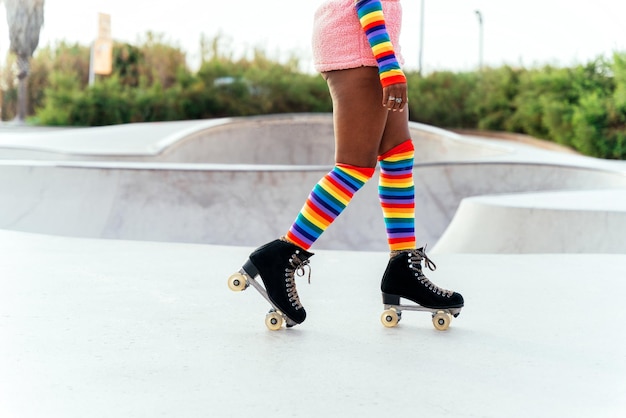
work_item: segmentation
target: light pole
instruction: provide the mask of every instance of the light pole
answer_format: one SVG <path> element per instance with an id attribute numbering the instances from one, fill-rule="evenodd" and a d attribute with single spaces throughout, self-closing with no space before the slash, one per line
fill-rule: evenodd
<path id="1" fill-rule="evenodd" d="M 475 13 L 478 19 L 479 25 L 479 69 L 482 70 L 483 68 L 483 17 L 480 11 L 475 9 Z"/>
<path id="2" fill-rule="evenodd" d="M 418 73 L 421 77 L 423 69 L 422 58 L 423 54 L 424 32 L 424 6 L 425 0 L 421 0 L 420 21 L 420 38 L 419 45 L 418 68 Z"/>

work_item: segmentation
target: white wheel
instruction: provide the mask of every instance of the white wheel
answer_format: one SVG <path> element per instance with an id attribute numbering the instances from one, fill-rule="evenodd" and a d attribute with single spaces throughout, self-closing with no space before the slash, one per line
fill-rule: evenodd
<path id="1" fill-rule="evenodd" d="M 392 308 L 384 311 L 381 316 L 381 321 L 384 326 L 390 328 L 395 327 L 398 323 L 400 318 L 396 309 Z"/>
<path id="2" fill-rule="evenodd" d="M 229 277 L 228 282 L 228 287 L 233 291 L 242 291 L 246 289 L 247 285 L 247 281 L 244 275 L 240 273 L 235 273 Z"/>
<path id="3" fill-rule="evenodd" d="M 265 323 L 268 329 L 274 331 L 279 330 L 282 326 L 283 322 L 283 318 L 278 312 L 274 311 L 270 311 L 266 316 L 265 321 Z"/>
<path id="4" fill-rule="evenodd" d="M 435 328 L 438 330 L 442 331 L 447 330 L 450 325 L 452 318 L 452 316 L 448 313 L 442 311 L 438 311 L 437 313 L 433 315 L 432 321 Z"/>

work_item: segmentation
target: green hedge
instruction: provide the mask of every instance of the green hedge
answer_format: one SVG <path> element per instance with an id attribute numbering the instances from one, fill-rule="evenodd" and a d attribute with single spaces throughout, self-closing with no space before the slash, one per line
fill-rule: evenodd
<path id="1" fill-rule="evenodd" d="M 114 75 L 99 78 L 93 86 L 87 86 L 89 49 L 78 45 L 61 44 L 41 49 L 33 60 L 29 86 L 33 119 L 37 123 L 48 125 L 92 126 L 125 123 L 209 118 L 295 112 L 332 112 L 332 105 L 325 82 L 320 76 L 300 72 L 297 59 L 282 64 L 270 59 L 261 51 L 254 51 L 250 58 L 235 59 L 221 52 L 219 39 L 204 44 L 202 66 L 194 73 L 186 67 L 184 54 L 155 35 L 149 34 L 141 45 L 116 44 L 114 48 Z M 610 59 L 602 58 L 570 68 L 547 66 L 529 69 L 506 66 L 474 72 L 435 72 L 424 76 L 408 72 L 410 116 L 412 120 L 446 128 L 478 129 L 524 133 L 571 147 L 587 155 L 626 160 L 626 54 L 615 53 Z M 5 121 L 13 116 L 16 96 L 14 78 L 9 70 L 11 63 L 11 57 L 0 71 L 2 116 Z"/>
<path id="2" fill-rule="evenodd" d="M 489 130 L 522 133 L 566 145 L 587 155 L 615 159 L 626 159 L 626 55 L 615 53 L 612 60 L 600 59 L 570 68 L 557 68 L 550 66 L 532 69 L 504 67 L 487 69 L 480 72 L 464 73 L 436 72 L 422 78 L 415 74 L 409 75 L 409 95 L 412 120 L 444 127 Z"/>
<path id="3" fill-rule="evenodd" d="M 116 71 L 112 77 L 101 77 L 91 86 L 83 85 L 68 72 L 52 72 L 45 90 L 44 104 L 36 110 L 36 119 L 40 124 L 49 125 L 94 126 L 136 122 L 146 122 L 238 116 L 292 112 L 331 112 L 332 106 L 325 83 L 320 76 L 303 74 L 296 70 L 297 64 L 287 65 L 272 62 L 259 55 L 252 61 L 241 60 L 236 62 L 214 59 L 203 64 L 197 73 L 193 74 L 182 65 L 163 77 L 148 77 L 135 67 L 141 65 L 136 52 L 124 44 L 122 48 L 128 61 L 119 58 L 121 54 L 116 54 Z M 167 86 L 163 85 L 163 79 L 167 80 Z"/>

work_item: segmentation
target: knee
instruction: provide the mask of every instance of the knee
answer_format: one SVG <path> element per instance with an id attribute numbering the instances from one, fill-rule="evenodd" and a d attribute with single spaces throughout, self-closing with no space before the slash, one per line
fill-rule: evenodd
<path id="1" fill-rule="evenodd" d="M 414 145 L 412 139 L 409 138 L 398 144 L 392 145 L 390 149 L 385 149 L 381 146 L 379 152 L 378 161 L 383 160 L 402 154 L 409 158 L 413 158 L 415 150 Z"/>

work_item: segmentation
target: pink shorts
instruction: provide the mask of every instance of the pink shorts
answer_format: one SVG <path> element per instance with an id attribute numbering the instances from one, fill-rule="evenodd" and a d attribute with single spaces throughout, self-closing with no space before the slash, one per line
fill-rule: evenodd
<path id="1" fill-rule="evenodd" d="M 326 0 L 317 10 L 314 17 L 312 44 L 314 63 L 315 69 L 320 72 L 353 68 L 364 66 L 378 66 L 366 36 L 360 24 L 354 4 L 354 0 Z M 404 61 L 400 51 L 399 38 L 401 30 L 402 12 L 400 0 L 382 0 L 383 9 L 386 25 L 398 62 L 402 65 Z"/>

